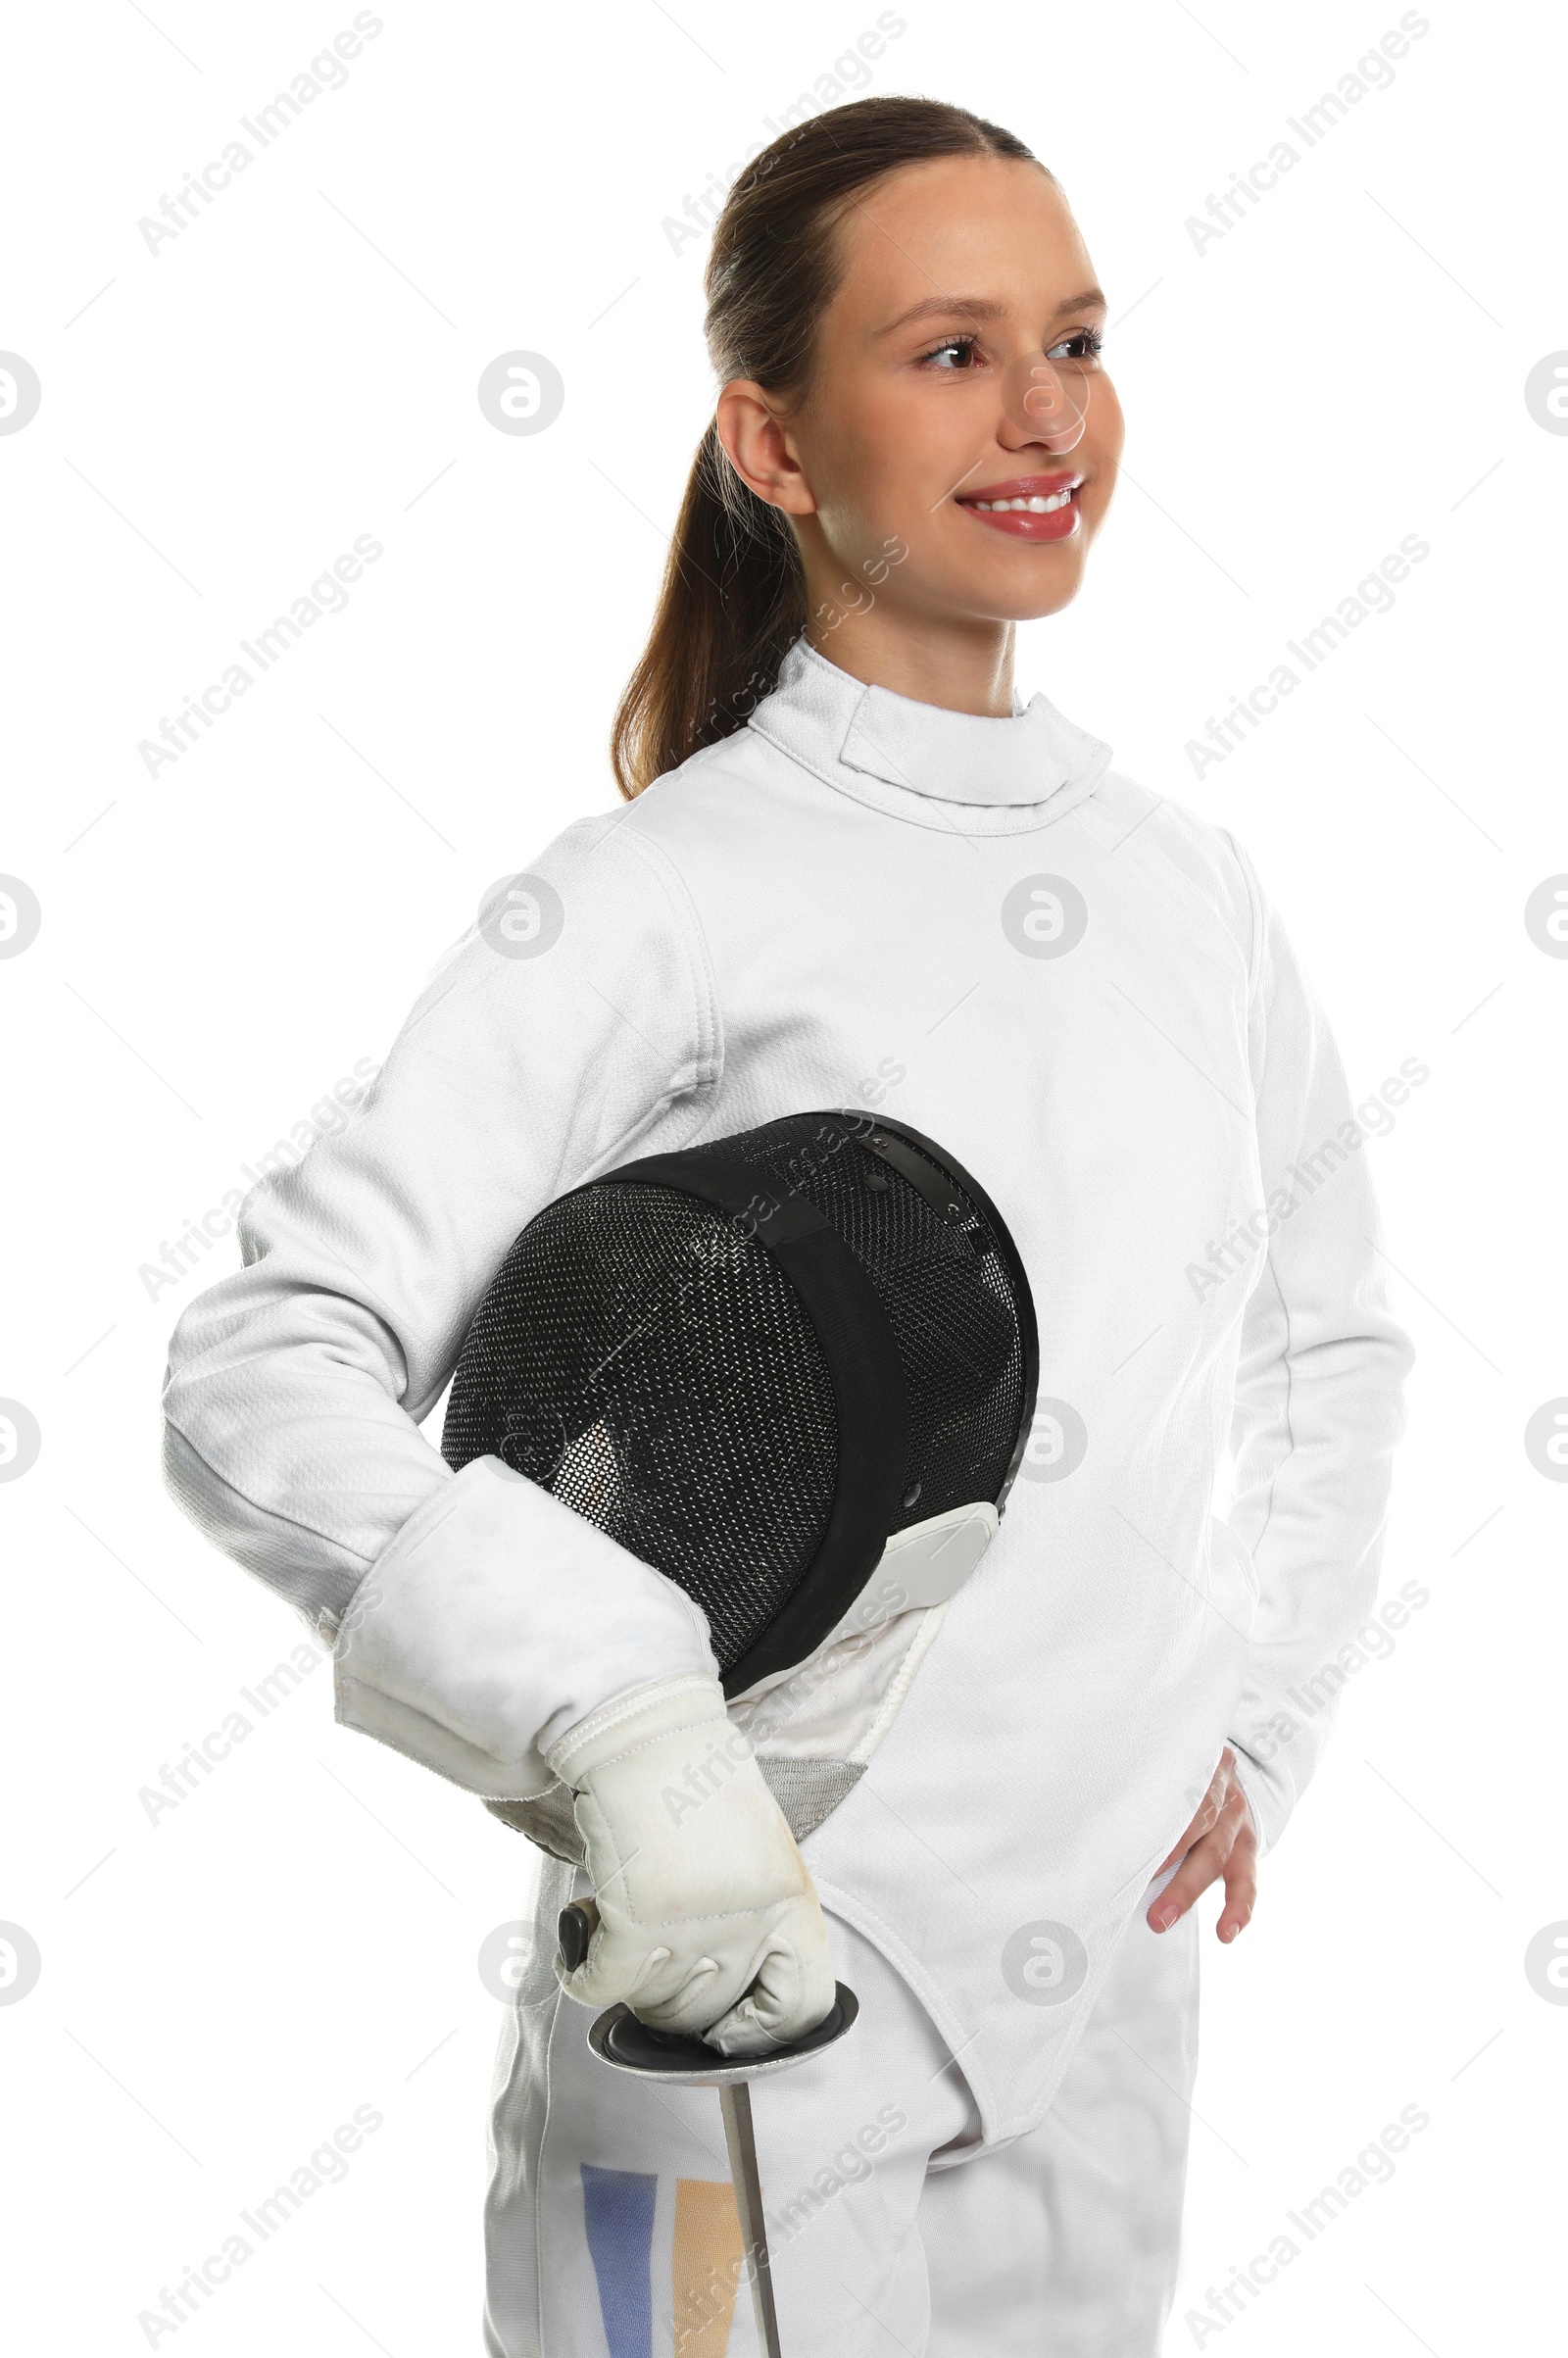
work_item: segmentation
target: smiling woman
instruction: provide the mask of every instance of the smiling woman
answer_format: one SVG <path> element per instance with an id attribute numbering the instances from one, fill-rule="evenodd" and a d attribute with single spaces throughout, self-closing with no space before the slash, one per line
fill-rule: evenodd
<path id="1" fill-rule="evenodd" d="M 894 97 L 819 115 L 762 155 L 715 224 L 706 330 L 719 384 L 678 520 L 652 636 L 616 718 L 618 806 L 581 817 L 517 873 L 435 972 L 354 1118 L 257 1189 L 238 1220 L 244 1266 L 185 1310 L 165 1391 L 169 1479 L 195 1517 L 332 1643 L 338 1719 L 445 1776 L 548 1853 L 495 2082 L 486 2328 L 490 2358 L 721 2350 L 761 2202 L 782 2204 L 767 2356 L 960 2358 L 1043 2348 L 1069 2358 L 1153 2358 L 1173 2293 L 1197 2044 L 1198 1896 L 1220 1884 L 1219 1941 L 1250 1922 L 1256 1875 L 1323 1751 L 1330 1714 L 1291 1706 L 1369 1623 L 1409 1344 L 1388 1309 L 1372 1181 L 1335 1042 L 1245 852 L 1226 831 L 1116 770 L 1109 747 L 1012 677 L 1017 626 L 1068 606 L 1112 499 L 1124 427 L 1101 350 L 1106 300 L 1059 184 L 1015 135 L 954 105 Z M 853 1526 L 819 1502 L 798 1560 L 876 1573 L 871 1622 L 820 1616 L 808 1567 L 761 1598 L 813 1636 L 741 1691 L 730 1613 L 762 1597 L 801 1456 L 769 1414 L 760 1475 L 723 1439 L 741 1369 L 775 1373 L 877 1498 Z M 900 1436 L 967 1429 L 995 1386 L 1004 1233 L 1039 1312 L 1038 1400 L 1009 1422 L 1009 1485 L 940 1493 Z M 697 1438 L 683 1450 L 664 1385 L 635 1373 L 664 1324 L 695 1336 L 720 1271 L 765 1229 L 839 1345 L 785 1364 L 763 1314 L 739 1294 L 675 1388 Z M 566 1193 L 594 1229 L 569 1259 L 576 1296 L 487 1324 L 497 1272 Z M 586 2005 L 698 2038 L 692 2087 L 605 2071 L 586 2039 Z M 636 1246 L 627 1200 L 670 1207 L 695 1169 L 723 1219 L 677 1276 Z M 1318 1140 L 1332 1165 L 1220 1283 L 1188 1270 Z M 708 2075 L 714 2053 L 770 2075 L 751 2155 L 732 2112 L 742 2209 L 716 2173 Z M 467 1430 L 461 1358 L 479 1333 L 510 1381 L 545 1335 L 569 1369 Z M 871 1146 L 774 1167 L 758 1142 L 858 1096 Z M 847 1357 L 841 1337 L 886 1296 L 887 1349 Z M 724 1503 L 723 1583 L 682 1585 Z M 938 1341 L 952 1396 L 902 1372 Z M 422 1429 L 459 1367 L 440 1456 Z M 1213 1513 L 1229 1442 L 1235 1503 Z"/>
<path id="2" fill-rule="evenodd" d="M 958 677 L 951 664 L 953 623 L 979 611 L 1016 620 L 1054 613 L 1071 601 L 1111 496 L 1123 436 L 1121 413 L 1102 361 L 1105 301 L 1059 183 L 1014 134 L 953 105 L 892 97 L 844 106 L 775 144 L 732 193 L 716 228 L 708 272 L 707 345 L 723 391 L 695 457 L 649 642 L 616 714 L 612 757 L 625 797 L 741 725 L 804 627 L 835 613 L 857 577 L 896 534 L 909 553 L 843 664 L 857 676 L 975 713 L 1007 714 L 1011 705 L 999 675 Z"/>

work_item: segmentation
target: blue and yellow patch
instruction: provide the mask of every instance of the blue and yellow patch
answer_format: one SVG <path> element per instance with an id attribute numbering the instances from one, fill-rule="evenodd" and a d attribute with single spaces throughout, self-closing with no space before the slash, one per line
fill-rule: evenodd
<path id="1" fill-rule="evenodd" d="M 610 2358 L 653 2358 L 653 2250 L 658 2176 L 581 2163 L 586 2232 Z M 676 2180 L 671 2254 L 672 2326 L 676 2358 L 725 2358 L 736 2296 L 745 2272 L 742 2239 L 732 2185 L 684 2178 Z"/>

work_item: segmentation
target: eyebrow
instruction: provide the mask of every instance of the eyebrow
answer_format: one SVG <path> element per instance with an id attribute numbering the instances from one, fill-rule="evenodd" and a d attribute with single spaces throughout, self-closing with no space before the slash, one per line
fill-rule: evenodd
<path id="1" fill-rule="evenodd" d="M 995 320 L 1006 316 L 1010 306 L 997 300 L 980 296 L 939 294 L 913 306 L 878 332 L 885 335 L 927 317 L 960 314 L 982 319 Z M 1102 290 L 1095 286 L 1081 291 L 1059 303 L 1051 316 L 1054 319 L 1090 307 L 1106 308 L 1106 299 Z"/>

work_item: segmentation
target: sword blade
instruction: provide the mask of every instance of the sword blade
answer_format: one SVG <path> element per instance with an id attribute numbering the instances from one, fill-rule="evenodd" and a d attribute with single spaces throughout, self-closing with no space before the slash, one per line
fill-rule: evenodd
<path id="1" fill-rule="evenodd" d="M 732 2179 L 756 2318 L 759 2346 L 765 2358 L 781 2358 L 758 2163 L 749 2087 L 744 2081 L 720 2087 L 719 2093 Z"/>

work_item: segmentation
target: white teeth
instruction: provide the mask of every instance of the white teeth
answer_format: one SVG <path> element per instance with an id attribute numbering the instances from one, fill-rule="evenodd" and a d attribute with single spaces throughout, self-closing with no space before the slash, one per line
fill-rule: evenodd
<path id="1" fill-rule="evenodd" d="M 1058 493 L 1049 497 L 1038 495 L 992 501 L 977 500 L 966 503 L 983 513 L 998 513 L 1007 511 L 1047 514 L 1057 512 L 1068 505 L 1078 484 L 1074 483 L 1066 486 Z"/>

